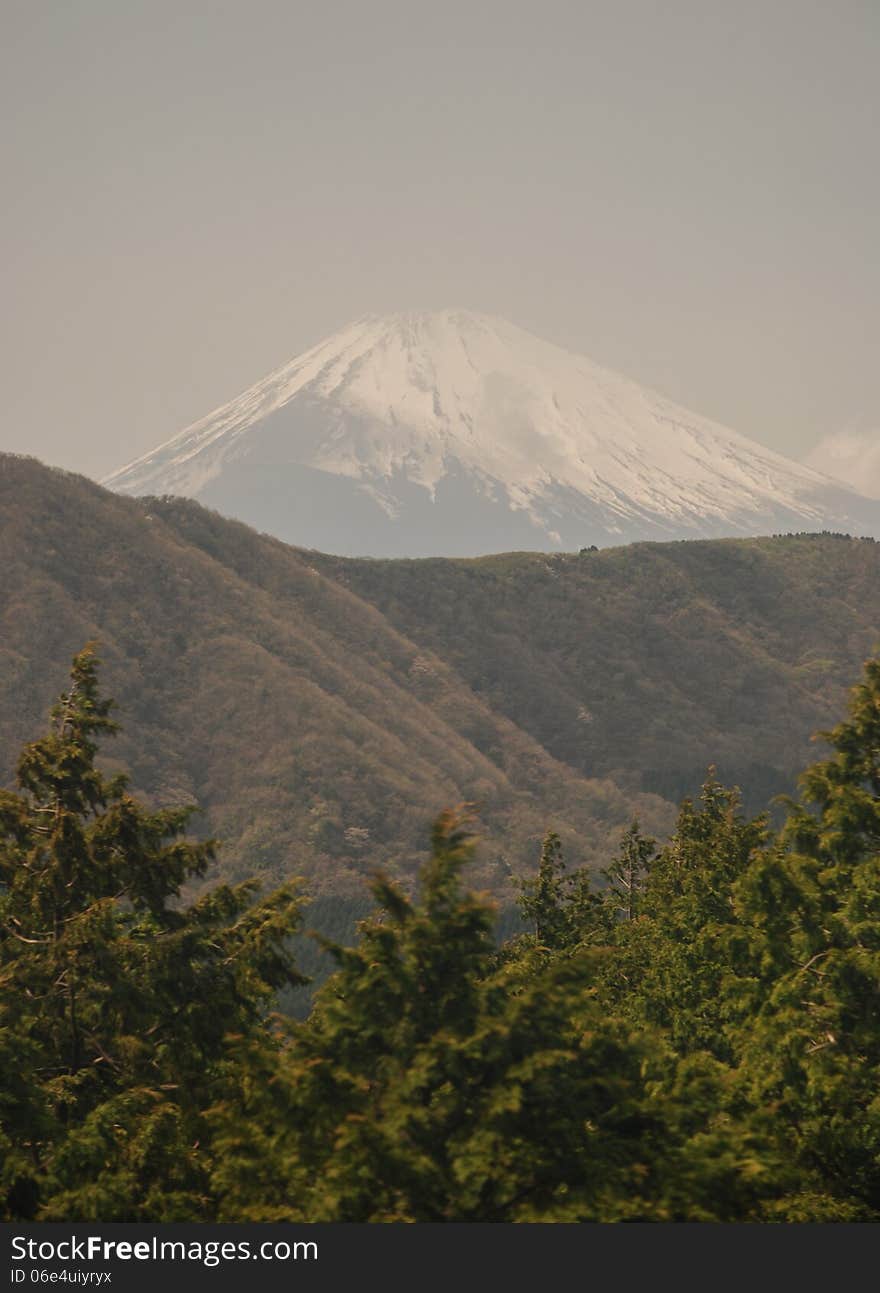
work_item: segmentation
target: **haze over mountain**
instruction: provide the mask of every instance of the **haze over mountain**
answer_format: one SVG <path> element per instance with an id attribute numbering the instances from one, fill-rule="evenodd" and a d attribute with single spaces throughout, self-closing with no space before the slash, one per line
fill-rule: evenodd
<path id="1" fill-rule="evenodd" d="M 555 550 L 649 539 L 719 536 L 797 530 L 880 533 L 880 507 L 849 489 L 610 371 L 491 316 L 459 310 L 366 317 L 328 338 L 154 451 L 105 478 L 108 487 L 133 495 L 186 495 L 290 542 L 344 555 L 473 555 L 514 549 Z"/>

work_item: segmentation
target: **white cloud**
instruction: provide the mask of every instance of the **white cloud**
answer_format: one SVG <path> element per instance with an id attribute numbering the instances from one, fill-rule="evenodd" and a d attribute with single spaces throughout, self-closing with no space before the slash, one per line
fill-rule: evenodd
<path id="1" fill-rule="evenodd" d="M 851 486 L 867 497 L 880 499 L 880 429 L 867 430 L 845 430 L 829 434 L 812 449 L 804 460 L 808 465 Z"/>

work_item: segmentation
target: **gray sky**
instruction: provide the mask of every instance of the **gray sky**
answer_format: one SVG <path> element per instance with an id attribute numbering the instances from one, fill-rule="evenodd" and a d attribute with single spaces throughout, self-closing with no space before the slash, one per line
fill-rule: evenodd
<path id="1" fill-rule="evenodd" d="M 215 0 L 1 0 L 0 74 L 3 284 L 0 446 L 97 475 L 152 447 L 326 334 L 365 312 L 463 305 L 496 313 L 608 365 L 785 452 L 802 457 L 825 433 L 880 428 L 880 164 L 880 4 L 875 0 L 630 0 L 542 2 Z"/>

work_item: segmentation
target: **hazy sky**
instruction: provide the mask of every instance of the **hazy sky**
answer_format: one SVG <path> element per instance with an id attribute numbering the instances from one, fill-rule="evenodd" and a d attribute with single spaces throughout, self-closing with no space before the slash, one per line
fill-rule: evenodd
<path id="1" fill-rule="evenodd" d="M 342 324 L 366 312 L 463 305 L 499 314 L 614 368 L 781 450 L 801 457 L 825 434 L 880 428 L 880 75 L 880 4 L 875 0 L 696 0 L 539 2 L 216 0 L 0 0 L 0 61 L 3 296 L 0 446 L 97 475 L 145 451 Z"/>

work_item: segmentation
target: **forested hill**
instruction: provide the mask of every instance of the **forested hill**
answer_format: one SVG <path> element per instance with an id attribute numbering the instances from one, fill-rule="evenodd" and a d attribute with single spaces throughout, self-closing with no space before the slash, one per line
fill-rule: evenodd
<path id="1" fill-rule="evenodd" d="M 492 712 L 442 660 L 407 639 L 376 610 L 315 568 L 309 557 L 184 500 L 143 502 L 119 497 L 83 478 L 49 469 L 30 459 L 0 455 L 0 783 L 10 782 L 17 749 L 44 729 L 48 706 L 65 681 L 71 657 L 88 640 L 98 641 L 105 690 L 118 699 L 122 733 L 101 751 L 132 773 L 134 790 L 158 804 L 198 803 L 205 811 L 192 824 L 221 840 L 220 870 L 224 877 L 305 875 L 317 891 L 363 893 L 365 876 L 380 866 L 407 876 L 422 857 L 426 831 L 439 808 L 464 801 L 480 802 L 485 839 L 473 880 L 498 892 L 510 888 L 510 872 L 530 871 L 548 825 L 569 838 L 573 857 L 603 858 L 633 808 L 652 829 L 663 829 L 671 816 L 660 798 L 644 795 L 633 804 L 610 780 L 590 781 L 557 761 L 507 719 Z"/>
<path id="2" fill-rule="evenodd" d="M 507 716 L 558 759 L 589 776 L 612 777 L 618 784 L 653 791 L 676 801 L 694 792 L 710 762 L 724 781 L 741 785 L 750 808 L 760 810 L 774 794 L 789 791 L 799 770 L 815 755 L 810 735 L 832 725 L 864 659 L 880 648 L 880 543 L 833 534 L 800 534 L 758 539 L 646 543 L 566 555 L 516 553 L 472 560 L 362 561 L 315 555 L 314 564 L 377 607 L 395 627 L 445 659 L 495 712 Z"/>
<path id="3" fill-rule="evenodd" d="M 440 807 L 467 799 L 482 803 L 485 838 L 474 882 L 503 891 L 512 872 L 531 870 L 542 834 L 553 827 L 567 840 L 570 861 L 606 861 L 612 841 L 635 812 L 650 832 L 663 833 L 673 818 L 672 801 L 698 786 L 710 761 L 725 781 L 741 781 L 752 804 L 783 788 L 810 757 L 809 734 L 833 723 L 864 658 L 880 643 L 880 544 L 825 536 L 636 546 L 567 556 L 515 554 L 477 560 L 353 561 L 295 550 L 183 500 L 130 500 L 28 459 L 0 455 L 0 784 L 10 781 L 15 750 L 42 729 L 47 705 L 63 684 L 72 654 L 90 638 L 100 642 L 105 689 L 119 699 L 123 731 L 108 751 L 133 777 L 135 789 L 158 803 L 198 802 L 204 809 L 199 828 L 222 838 L 221 868 L 228 876 L 305 874 L 323 892 L 361 892 L 363 875 L 379 864 L 406 876 L 421 853 L 426 825 Z"/>

